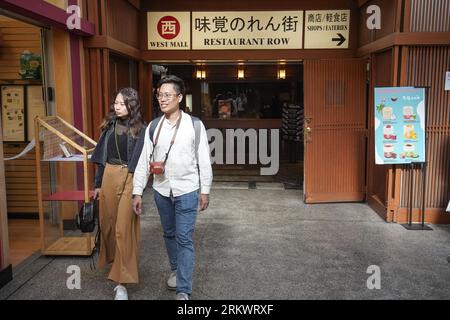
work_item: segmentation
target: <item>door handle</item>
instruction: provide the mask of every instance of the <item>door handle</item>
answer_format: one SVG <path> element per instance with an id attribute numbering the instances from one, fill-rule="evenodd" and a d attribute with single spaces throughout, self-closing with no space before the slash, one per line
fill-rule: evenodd
<path id="1" fill-rule="evenodd" d="M 312 142 L 312 128 L 310 126 L 306 126 L 304 129 L 305 132 L 304 137 L 305 142 L 308 143 Z"/>
<path id="2" fill-rule="evenodd" d="M 304 127 L 304 141 L 305 143 L 309 143 L 312 142 L 312 129 L 310 125 L 312 121 L 312 118 L 305 118 Z"/>

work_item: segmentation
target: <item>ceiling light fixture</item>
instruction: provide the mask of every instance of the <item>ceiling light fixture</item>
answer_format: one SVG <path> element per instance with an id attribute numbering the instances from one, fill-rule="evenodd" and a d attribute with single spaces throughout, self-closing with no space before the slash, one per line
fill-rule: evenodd
<path id="1" fill-rule="evenodd" d="M 244 79 L 245 77 L 245 70 L 243 65 L 239 65 L 241 66 L 238 66 L 238 70 L 237 77 L 239 79 Z"/>

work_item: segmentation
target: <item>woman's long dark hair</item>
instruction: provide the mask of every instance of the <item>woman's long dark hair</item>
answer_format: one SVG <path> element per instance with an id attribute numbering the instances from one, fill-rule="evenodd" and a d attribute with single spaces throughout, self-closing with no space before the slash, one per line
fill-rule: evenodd
<path id="1" fill-rule="evenodd" d="M 141 129 L 145 125 L 144 121 L 142 117 L 142 113 L 141 104 L 138 92 L 132 88 L 121 88 L 117 93 L 113 99 L 116 99 L 119 94 L 121 94 L 123 98 L 126 107 L 128 111 L 128 115 L 129 125 L 130 131 L 133 137 L 137 137 Z M 114 122 L 117 118 L 114 106 L 115 100 L 110 107 L 110 112 L 105 118 L 101 126 L 101 130 L 107 130 Z"/>

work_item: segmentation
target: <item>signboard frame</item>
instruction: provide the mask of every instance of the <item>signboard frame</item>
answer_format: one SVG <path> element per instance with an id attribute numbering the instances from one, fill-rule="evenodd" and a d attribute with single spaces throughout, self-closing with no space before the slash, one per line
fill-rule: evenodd
<path id="1" fill-rule="evenodd" d="M 399 164 L 422 163 L 426 163 L 426 92 L 425 88 L 411 87 L 376 87 L 374 90 L 374 104 L 375 164 Z"/>
<path id="2" fill-rule="evenodd" d="M 193 11 L 191 24 L 192 46 L 192 50 L 266 50 L 289 49 L 303 49 L 304 10 L 300 10 L 279 11 L 223 11 L 219 12 Z"/>
<path id="3" fill-rule="evenodd" d="M 167 12 L 159 11 L 157 12 L 147 12 L 147 50 L 191 50 L 192 46 L 191 41 L 191 12 L 189 11 Z M 167 28 L 167 34 L 164 33 L 165 28 Z"/>
<path id="4" fill-rule="evenodd" d="M 331 9 L 329 10 L 286 10 L 266 11 L 262 10 L 246 11 L 147 11 L 147 50 L 182 50 L 186 51 L 195 50 L 282 50 L 323 49 L 350 49 L 352 9 Z"/>
<path id="5" fill-rule="evenodd" d="M 304 28 L 304 49 L 349 49 L 351 22 L 351 10 L 347 9 L 341 10 L 309 10 L 305 11 Z"/>

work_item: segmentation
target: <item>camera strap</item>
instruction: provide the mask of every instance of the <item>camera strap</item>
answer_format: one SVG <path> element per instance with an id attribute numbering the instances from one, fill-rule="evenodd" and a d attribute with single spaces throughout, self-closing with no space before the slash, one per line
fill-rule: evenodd
<path id="1" fill-rule="evenodd" d="M 181 123 L 182 113 L 183 112 L 180 112 L 180 116 L 177 121 L 176 128 L 170 144 L 169 149 L 166 154 L 164 162 L 164 166 L 166 164 L 169 154 L 174 143 L 179 129 Z M 153 157 L 156 147 L 158 143 L 159 137 L 163 126 L 164 116 L 159 127 L 155 141 L 152 153 L 150 157 L 150 162 Z"/>

